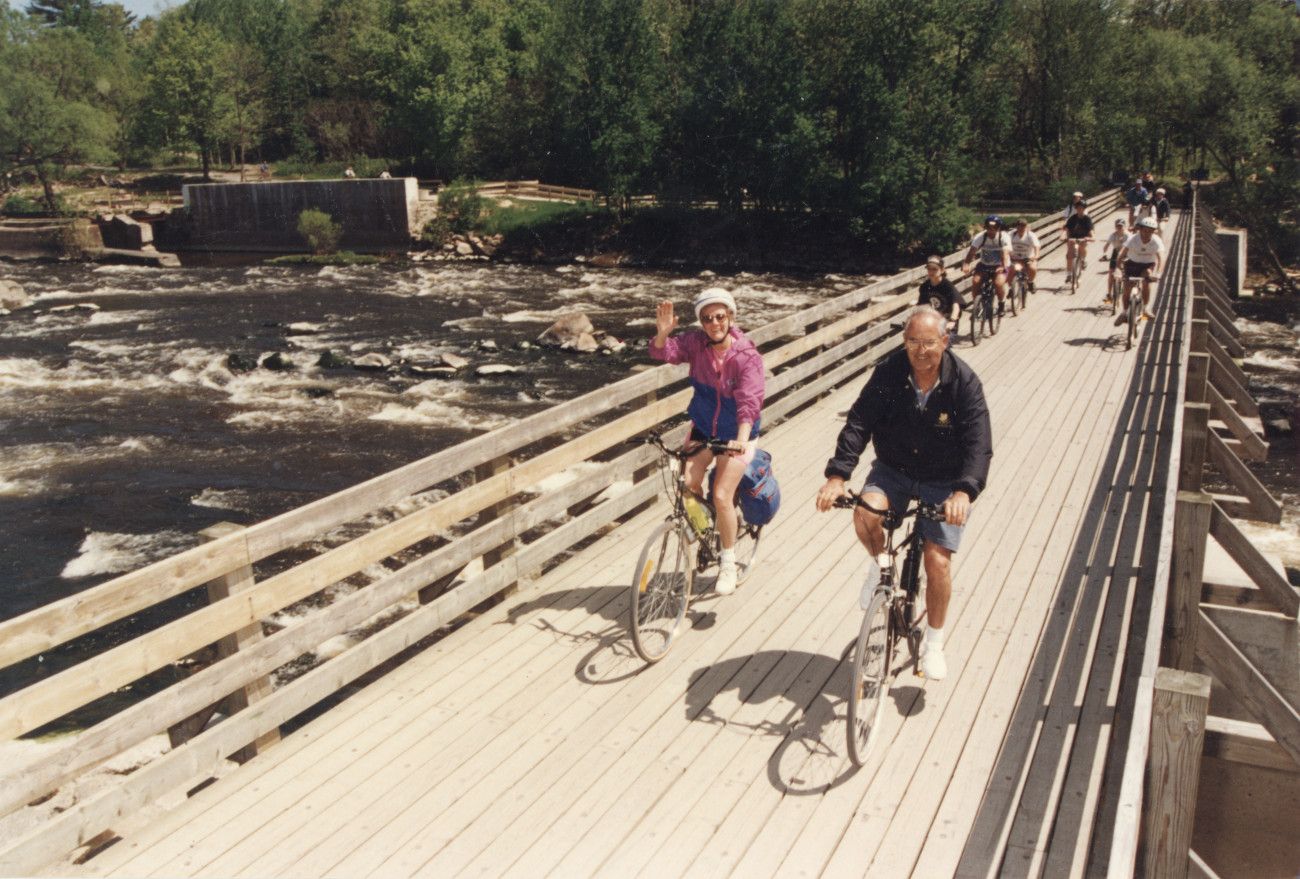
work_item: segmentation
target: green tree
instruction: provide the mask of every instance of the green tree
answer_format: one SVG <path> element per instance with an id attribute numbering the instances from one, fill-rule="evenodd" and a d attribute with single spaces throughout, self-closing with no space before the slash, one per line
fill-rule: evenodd
<path id="1" fill-rule="evenodd" d="M 145 126 L 156 143 L 178 150 L 192 149 L 198 152 L 205 180 L 210 178 L 211 164 L 222 142 L 222 134 L 232 110 L 233 102 L 221 64 L 230 55 L 230 48 L 210 25 L 176 16 L 165 16 L 161 22 L 146 67 L 148 96 L 144 105 Z"/>
<path id="2" fill-rule="evenodd" d="M 6 9 L 0 15 L 0 165 L 5 170 L 23 167 L 33 167 L 41 182 L 47 209 L 55 210 L 58 204 L 53 182 L 59 169 L 73 163 L 109 160 L 117 129 L 111 116 L 95 105 L 102 79 L 98 74 L 98 58 L 89 39 L 71 28 L 36 28 L 31 21 Z"/>

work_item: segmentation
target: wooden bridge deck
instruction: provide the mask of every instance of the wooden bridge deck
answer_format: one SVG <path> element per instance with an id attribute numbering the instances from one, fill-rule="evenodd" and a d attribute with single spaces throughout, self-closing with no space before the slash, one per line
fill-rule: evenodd
<path id="1" fill-rule="evenodd" d="M 1080 871 L 1088 852 L 1087 824 L 1097 805 L 1130 611 L 1125 596 L 1139 542 L 1123 509 L 1145 501 L 1119 461 L 1135 359 L 1100 303 L 1104 280 L 1097 246 L 1078 296 L 1064 295 L 1062 253 L 1049 255 L 1027 314 L 1005 319 L 995 340 L 957 346 L 985 381 L 995 436 L 992 474 L 958 554 L 947 644 L 951 675 L 935 684 L 902 670 L 887 705 L 887 730 L 867 768 L 854 772 L 845 750 L 846 651 L 859 628 L 858 571 L 864 557 L 844 512 L 816 514 L 812 500 L 843 417 L 862 382 L 832 394 L 767 434 L 784 494 L 783 509 L 763 538 L 762 562 L 752 580 L 731 597 L 702 596 L 692 607 L 693 627 L 659 665 L 642 667 L 625 636 L 626 585 L 640 545 L 663 510 L 655 509 L 616 529 L 515 596 L 414 657 L 196 796 L 74 870 L 84 875 L 617 877 L 1059 875 Z"/>

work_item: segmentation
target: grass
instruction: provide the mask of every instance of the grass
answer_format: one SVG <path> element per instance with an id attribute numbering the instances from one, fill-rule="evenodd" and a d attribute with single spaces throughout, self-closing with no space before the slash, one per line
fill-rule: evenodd
<path id="1" fill-rule="evenodd" d="M 266 263 L 276 265 L 292 265 L 299 264 L 303 265 L 334 266 L 369 265 L 378 264 L 394 261 L 391 257 L 355 253 L 348 251 L 331 254 L 303 254 L 283 256 L 265 260 Z"/>
<path id="2" fill-rule="evenodd" d="M 559 202 L 526 201 L 507 199 L 508 204 L 492 203 L 487 214 L 477 225 L 477 231 L 483 234 L 507 234 L 535 226 L 580 219 L 587 219 L 597 214 L 608 214 L 608 210 L 589 202 L 569 203 Z"/>

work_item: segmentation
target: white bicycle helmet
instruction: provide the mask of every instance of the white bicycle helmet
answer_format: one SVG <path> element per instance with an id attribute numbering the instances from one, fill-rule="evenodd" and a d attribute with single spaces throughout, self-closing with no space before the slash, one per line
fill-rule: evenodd
<path id="1" fill-rule="evenodd" d="M 1158 222 L 1153 218 L 1148 216 L 1141 219 L 1137 222 L 1137 227 L 1142 228 L 1158 229 Z"/>
<path id="2" fill-rule="evenodd" d="M 731 294 L 723 288 L 717 287 L 704 289 L 696 298 L 694 304 L 694 311 L 698 322 L 704 308 L 716 304 L 722 304 L 726 306 L 732 319 L 735 319 L 737 311 L 735 300 Z"/>

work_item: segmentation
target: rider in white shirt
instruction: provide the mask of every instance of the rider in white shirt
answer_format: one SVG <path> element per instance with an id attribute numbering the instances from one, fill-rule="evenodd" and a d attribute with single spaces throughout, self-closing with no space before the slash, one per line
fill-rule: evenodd
<path id="1" fill-rule="evenodd" d="M 1119 255 L 1119 259 L 1123 264 L 1126 300 L 1140 280 L 1144 319 L 1150 319 L 1153 315 L 1150 309 L 1150 281 L 1159 281 L 1166 254 L 1166 248 L 1161 238 L 1156 232 L 1158 224 L 1154 217 L 1147 217 L 1137 222 L 1137 233 L 1129 237 Z M 1127 321 L 1127 311 L 1122 309 L 1114 324 L 1118 327 Z"/>
<path id="2" fill-rule="evenodd" d="M 1117 217 L 1115 221 L 1115 229 L 1106 240 L 1103 247 L 1102 258 L 1107 260 L 1107 254 L 1109 250 L 1109 270 L 1113 275 L 1118 265 L 1118 255 L 1130 236 L 1127 230 L 1126 220 L 1122 217 Z M 1103 301 L 1105 305 L 1112 305 L 1111 288 L 1108 284 Z"/>
<path id="3" fill-rule="evenodd" d="M 998 314 L 1004 312 L 1007 277 L 1011 248 L 1010 237 L 1003 229 L 1002 217 L 990 214 L 985 221 L 985 229 L 973 238 L 962 267 L 963 273 L 970 273 L 974 267 L 971 292 L 973 301 L 978 302 L 982 285 L 991 277 L 994 284 L 998 303 Z M 978 254 L 979 263 L 974 262 Z"/>
<path id="4" fill-rule="evenodd" d="M 1013 281 L 1017 272 L 1023 268 L 1029 291 L 1036 294 L 1035 282 L 1040 244 L 1038 236 L 1030 229 L 1027 218 L 1020 218 L 1016 222 L 1010 237 L 1011 257 L 1012 261 L 1008 281 Z"/>

